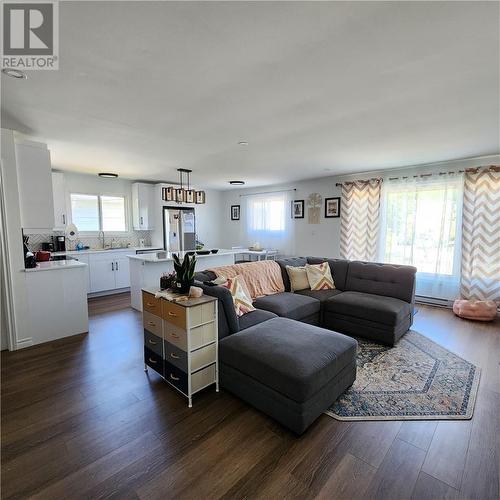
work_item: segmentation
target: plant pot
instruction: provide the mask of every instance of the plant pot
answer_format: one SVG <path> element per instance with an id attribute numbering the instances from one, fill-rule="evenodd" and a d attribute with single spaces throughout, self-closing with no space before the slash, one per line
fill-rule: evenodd
<path id="1" fill-rule="evenodd" d="M 174 288 L 177 293 L 184 294 L 188 293 L 190 288 L 193 284 L 195 280 L 191 280 L 186 282 L 181 282 L 179 281 L 175 283 L 175 288 Z"/>

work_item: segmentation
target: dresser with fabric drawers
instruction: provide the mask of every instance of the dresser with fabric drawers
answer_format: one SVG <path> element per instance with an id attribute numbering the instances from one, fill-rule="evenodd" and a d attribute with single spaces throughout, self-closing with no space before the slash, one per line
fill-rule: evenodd
<path id="1" fill-rule="evenodd" d="M 214 383 L 218 393 L 218 341 L 217 318 L 217 301 L 214 297 L 204 296 L 183 301 L 173 302 L 163 298 L 156 298 L 154 290 L 143 290 L 144 362 L 146 371 L 151 367 L 167 382 L 188 398 L 188 405 L 192 408 L 192 395 Z"/>

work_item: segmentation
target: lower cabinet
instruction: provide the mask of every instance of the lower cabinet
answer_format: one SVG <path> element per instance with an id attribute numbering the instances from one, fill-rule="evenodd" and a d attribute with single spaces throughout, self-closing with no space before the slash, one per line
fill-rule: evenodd
<path id="1" fill-rule="evenodd" d="M 90 254 L 89 260 L 90 274 L 90 293 L 98 292 L 116 289 L 126 288 L 130 286 L 129 261 L 128 257 L 121 252 L 114 252 L 110 251 L 94 254 Z"/>
<path id="2" fill-rule="evenodd" d="M 193 394 L 213 384 L 218 388 L 218 358 L 217 303 L 216 298 L 205 296 L 195 299 L 186 300 L 175 304 L 164 299 L 156 298 L 153 293 L 143 291 L 144 360 L 146 370 L 151 368 L 164 378 L 163 379 L 187 397 L 191 408 Z"/>

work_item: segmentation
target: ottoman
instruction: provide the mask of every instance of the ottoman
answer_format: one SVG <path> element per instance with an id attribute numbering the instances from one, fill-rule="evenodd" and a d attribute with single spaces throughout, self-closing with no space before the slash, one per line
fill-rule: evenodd
<path id="1" fill-rule="evenodd" d="M 321 328 L 286 318 L 277 317 L 251 327 L 222 339 L 219 343 L 219 378 L 221 386 L 273 418 L 299 435 L 354 382 L 356 375 L 356 353 L 357 343 L 353 338 Z"/>

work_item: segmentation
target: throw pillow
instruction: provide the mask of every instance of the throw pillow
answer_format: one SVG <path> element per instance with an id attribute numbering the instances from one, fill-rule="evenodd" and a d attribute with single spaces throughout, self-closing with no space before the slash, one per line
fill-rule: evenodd
<path id="1" fill-rule="evenodd" d="M 236 314 L 239 317 L 244 316 L 243 315 L 255 310 L 252 304 L 252 301 L 246 291 L 247 287 L 244 279 L 240 274 L 232 278 L 227 279 L 226 283 L 220 285 L 230 290 L 233 301 Z"/>
<path id="2" fill-rule="evenodd" d="M 328 262 L 324 262 L 316 265 L 305 264 L 307 265 L 305 266 L 307 275 L 311 290 L 320 290 L 335 289 L 335 285 L 333 280 Z"/>
<path id="3" fill-rule="evenodd" d="M 301 266 L 293 267 L 295 266 L 286 266 L 287 273 L 289 277 L 292 292 L 298 291 L 311 288 L 310 286 L 307 274 L 305 267 Z"/>

